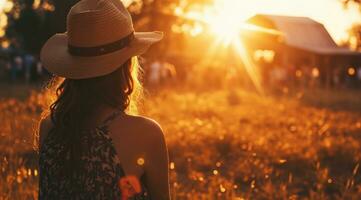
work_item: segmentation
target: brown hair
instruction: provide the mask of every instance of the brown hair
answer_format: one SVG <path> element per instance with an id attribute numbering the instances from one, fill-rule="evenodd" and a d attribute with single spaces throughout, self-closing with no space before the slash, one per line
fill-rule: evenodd
<path id="1" fill-rule="evenodd" d="M 49 134 L 54 134 L 57 140 L 66 146 L 70 151 L 70 158 L 69 163 L 65 163 L 67 170 L 78 166 L 82 150 L 80 147 L 82 132 L 86 127 L 90 116 L 94 116 L 99 109 L 103 106 L 107 106 L 122 111 L 128 111 L 134 114 L 137 110 L 137 103 L 142 93 L 142 88 L 138 77 L 139 69 L 136 57 L 128 60 L 115 71 L 110 74 L 103 76 L 94 78 L 74 80 L 75 79 L 63 79 L 55 78 L 50 84 L 49 90 L 55 92 L 55 100 L 51 103 L 50 108 L 45 112 L 50 116 L 53 126 Z"/>

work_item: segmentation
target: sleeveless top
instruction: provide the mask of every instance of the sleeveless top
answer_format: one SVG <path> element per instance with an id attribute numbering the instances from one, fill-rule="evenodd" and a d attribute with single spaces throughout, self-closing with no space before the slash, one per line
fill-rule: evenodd
<path id="1" fill-rule="evenodd" d="M 81 139 L 82 143 L 86 143 L 87 147 L 86 152 L 82 153 L 80 170 L 69 178 L 69 175 L 64 175 L 64 162 L 69 159 L 70 151 L 53 136 L 55 134 L 48 134 L 40 148 L 39 163 L 39 199 L 43 199 L 90 200 L 146 200 L 150 199 L 145 186 L 140 182 L 136 180 L 136 184 L 138 189 L 134 188 L 134 182 L 126 177 L 122 168 L 111 138 L 109 132 L 108 124 L 123 112 L 115 112 L 104 121 L 100 127 L 87 131 Z"/>

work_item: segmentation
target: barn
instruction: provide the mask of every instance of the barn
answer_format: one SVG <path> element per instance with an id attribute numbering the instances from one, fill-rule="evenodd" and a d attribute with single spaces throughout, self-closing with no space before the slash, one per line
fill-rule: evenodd
<path id="1" fill-rule="evenodd" d="M 306 76 L 318 76 L 322 85 L 327 87 L 345 84 L 360 84 L 359 76 L 361 65 L 361 52 L 353 51 L 345 47 L 338 46 L 326 29 L 324 25 L 310 18 L 306 17 L 281 16 L 273 15 L 257 14 L 246 21 L 249 23 L 266 30 L 274 30 L 271 35 L 268 31 L 255 31 L 250 34 L 244 34 L 244 41 L 251 52 L 259 57 L 262 57 L 262 52 L 273 57 L 267 60 L 272 64 L 283 67 L 297 77 Z"/>

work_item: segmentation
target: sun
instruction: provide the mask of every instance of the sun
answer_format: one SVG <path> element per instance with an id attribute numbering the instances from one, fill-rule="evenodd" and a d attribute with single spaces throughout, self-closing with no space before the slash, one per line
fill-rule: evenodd
<path id="1" fill-rule="evenodd" d="M 204 57 L 200 62 L 201 66 L 205 66 L 214 61 L 212 60 L 218 56 L 215 56 L 221 52 L 218 51 L 231 50 L 236 54 L 242 62 L 245 69 L 258 91 L 262 93 L 260 74 L 248 53 L 246 47 L 242 41 L 242 31 L 252 29 L 264 32 L 269 30 L 264 30 L 260 27 L 252 26 L 246 23 L 245 21 L 256 13 L 256 10 L 252 7 L 244 0 L 215 0 L 211 5 L 204 5 L 202 9 L 197 9 L 185 12 L 180 7 L 174 11 L 176 15 L 188 20 L 191 20 L 205 24 L 210 33 L 214 39 L 211 43 Z"/>
<path id="2" fill-rule="evenodd" d="M 209 23 L 210 28 L 213 34 L 219 38 L 222 42 L 223 44 L 227 46 L 231 44 L 240 34 L 240 25 L 233 23 L 232 22 L 231 18 L 228 18 L 230 17 L 226 15 L 224 16 L 218 16 L 213 20 Z"/>
<path id="3" fill-rule="evenodd" d="M 254 7 L 250 6 L 245 0 L 214 0 L 212 4 L 203 5 L 201 10 L 198 6 L 193 10 L 191 9 L 186 12 L 181 7 L 177 7 L 174 12 L 175 15 L 181 17 L 185 19 L 197 21 L 206 24 L 210 30 L 212 34 L 222 41 L 223 45 L 229 45 L 235 38 L 239 37 L 241 29 L 246 25 L 245 20 L 252 16 L 257 12 Z"/>
<path id="4" fill-rule="evenodd" d="M 215 0 L 213 5 L 214 11 L 212 14 L 205 17 L 206 21 L 215 37 L 217 38 L 213 45 L 215 50 L 217 46 L 221 45 L 232 48 L 233 50 L 239 57 L 242 60 L 244 67 L 252 81 L 257 90 L 261 93 L 263 92 L 261 85 L 260 74 L 257 68 L 250 57 L 245 46 L 242 41 L 241 34 L 242 30 L 246 28 L 247 30 L 250 25 L 244 21 L 257 12 L 248 6 L 247 8 L 247 3 L 242 0 Z M 259 27 L 251 27 L 257 29 Z"/>
<path id="5" fill-rule="evenodd" d="M 242 0 L 215 0 L 212 6 L 213 10 L 212 15 L 207 17 L 207 20 L 212 32 L 222 41 L 224 45 L 229 45 L 233 41 L 240 36 L 241 28 L 245 23 L 244 21 L 255 13 L 256 11 L 249 8 L 246 2 Z"/>

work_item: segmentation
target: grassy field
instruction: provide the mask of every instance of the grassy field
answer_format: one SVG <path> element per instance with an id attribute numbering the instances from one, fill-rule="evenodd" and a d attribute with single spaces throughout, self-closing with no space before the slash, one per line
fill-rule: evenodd
<path id="1" fill-rule="evenodd" d="M 206 91 L 194 89 L 164 89 L 149 95 L 141 113 L 158 120 L 165 132 L 170 154 L 171 186 L 173 199 L 331 199 L 361 199 L 361 174 L 360 169 L 361 157 L 361 96 L 355 91 L 338 92 L 317 90 L 301 92 L 283 91 L 276 95 L 259 95 L 239 89 L 226 90 L 214 89 Z M 0 99 L 0 199 L 33 199 L 37 197 L 37 183 L 38 179 L 37 162 L 37 154 L 33 150 L 33 131 L 40 113 L 44 97 L 38 92 L 33 92 L 28 95 L 2 93 L 6 96 Z"/>

